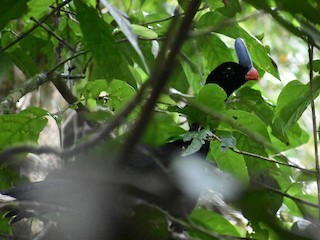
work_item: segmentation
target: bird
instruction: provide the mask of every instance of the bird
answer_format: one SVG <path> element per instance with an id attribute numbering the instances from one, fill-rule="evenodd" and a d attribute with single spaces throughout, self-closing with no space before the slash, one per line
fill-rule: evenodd
<path id="1" fill-rule="evenodd" d="M 196 203 L 196 195 L 188 200 L 182 186 L 178 184 L 176 176 L 163 171 L 162 167 L 169 169 L 176 156 L 181 154 L 187 143 L 180 140 L 176 140 L 156 149 L 150 148 L 144 148 L 140 146 L 143 150 L 137 149 L 131 157 L 131 162 L 128 167 L 119 169 L 111 164 L 105 164 L 107 155 L 112 160 L 116 147 L 104 147 L 105 155 L 94 156 L 93 152 L 89 151 L 74 162 L 62 169 L 57 170 L 51 174 L 42 182 L 22 184 L 1 192 L 1 194 L 10 196 L 22 202 L 27 202 L 25 208 L 35 208 L 30 211 L 32 216 L 43 216 L 49 212 L 61 212 L 53 217 L 58 222 L 59 231 L 66 231 L 65 235 L 56 235 L 52 238 L 79 239 L 99 239 L 103 238 L 116 239 L 115 234 L 126 232 L 114 226 L 123 222 L 124 216 L 130 215 L 131 200 L 140 198 L 147 202 L 158 206 L 178 218 L 188 214 L 192 211 Z M 206 84 L 217 84 L 225 91 L 228 97 L 248 80 L 259 80 L 259 73 L 254 67 L 248 50 L 242 38 L 236 38 L 235 43 L 235 48 L 239 62 L 225 62 L 214 69 L 207 77 Z M 23 211 L 19 212 L 15 207 L 8 215 L 17 221 L 26 216 L 31 216 Z M 204 160 L 210 148 L 207 141 L 197 155 Z M 174 228 L 181 232 L 183 228 L 176 224 Z M 193 131 L 195 124 L 190 124 Z M 185 183 L 182 179 L 179 183 Z M 145 236 L 144 239 L 152 239 Z M 50 213 L 48 219 L 52 218 Z M 184 204 L 189 205 L 184 208 Z M 152 158 L 157 161 L 149 160 Z"/>
<path id="2" fill-rule="evenodd" d="M 226 93 L 228 97 L 235 91 L 244 84 L 248 81 L 255 81 L 259 80 L 259 75 L 258 71 L 254 68 L 250 54 L 244 42 L 240 37 L 235 40 L 235 49 L 239 62 L 240 63 L 232 62 L 227 62 L 223 63 L 214 69 L 208 76 L 206 80 L 206 84 L 213 83 L 219 85 Z"/>

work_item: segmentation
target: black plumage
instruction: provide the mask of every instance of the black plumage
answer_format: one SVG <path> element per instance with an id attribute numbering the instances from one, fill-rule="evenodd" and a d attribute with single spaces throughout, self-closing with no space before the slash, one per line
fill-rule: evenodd
<path id="1" fill-rule="evenodd" d="M 227 94 L 227 96 L 229 96 L 247 81 L 245 77 L 247 73 L 249 70 L 245 67 L 244 67 L 237 63 L 233 62 L 227 62 L 220 65 L 211 72 L 208 76 L 206 82 L 206 84 L 210 83 L 214 83 L 219 85 L 220 87 L 224 89 Z"/>

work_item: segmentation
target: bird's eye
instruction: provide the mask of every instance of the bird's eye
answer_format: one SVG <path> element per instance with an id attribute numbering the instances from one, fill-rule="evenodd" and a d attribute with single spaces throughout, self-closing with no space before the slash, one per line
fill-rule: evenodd
<path id="1" fill-rule="evenodd" d="M 227 67 L 224 72 L 223 72 L 226 78 L 228 78 L 233 75 L 234 75 L 234 71 L 231 67 Z"/>

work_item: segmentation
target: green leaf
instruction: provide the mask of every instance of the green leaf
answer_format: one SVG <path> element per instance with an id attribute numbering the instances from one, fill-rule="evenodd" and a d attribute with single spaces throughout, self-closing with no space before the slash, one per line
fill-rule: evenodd
<path id="1" fill-rule="evenodd" d="M 160 146 L 166 143 L 171 139 L 175 139 L 179 137 L 181 134 L 185 133 L 185 130 L 184 130 L 177 125 L 172 116 L 172 115 L 162 112 L 156 112 L 153 116 L 151 121 L 149 122 L 147 127 L 144 133 L 142 141 L 147 144 L 153 146 Z"/>
<path id="2" fill-rule="evenodd" d="M 34 62 L 34 58 L 33 58 L 29 55 L 25 51 L 20 48 L 14 48 L 14 50 L 9 52 L 9 55 L 11 59 L 14 63 L 27 77 L 31 77 L 37 74 L 39 69 L 38 68 L 37 64 Z"/>
<path id="3" fill-rule="evenodd" d="M 232 109 L 244 110 L 245 111 L 250 112 L 254 114 L 262 120 L 267 126 L 271 125 L 273 121 L 274 111 L 274 106 L 273 106 L 263 98 L 260 91 L 251 88 L 246 86 L 242 87 L 236 91 L 236 99 L 241 99 L 238 101 L 233 101 L 232 97 L 227 103 L 227 106 Z"/>
<path id="4" fill-rule="evenodd" d="M 226 94 L 222 88 L 216 84 L 206 84 L 200 91 L 197 96 L 196 101 L 199 103 L 211 108 L 216 111 L 222 111 L 225 109 L 225 105 L 224 101 L 227 97 Z"/>
<path id="5" fill-rule="evenodd" d="M 275 193 L 258 185 L 258 186 L 255 185 L 248 189 L 246 193 L 242 195 L 242 197 L 239 201 L 241 211 L 244 215 L 251 223 L 256 224 L 260 222 L 265 222 L 269 224 L 276 224 L 276 213 L 282 205 L 283 200 L 283 196 Z M 277 182 L 274 178 L 268 176 L 261 178 L 262 184 L 271 187 L 275 189 L 280 190 L 280 188 Z"/>
<path id="6" fill-rule="evenodd" d="M 139 46 L 137 37 L 132 27 L 132 26 L 126 17 L 125 14 L 118 9 L 114 7 L 113 6 L 108 0 L 101 0 L 101 3 L 107 8 L 109 12 L 117 23 L 121 30 L 127 38 L 128 40 L 131 44 L 140 57 L 144 65 L 146 72 L 149 73 L 150 71 L 143 54 Z"/>
<path id="7" fill-rule="evenodd" d="M 278 7 L 283 11 L 289 12 L 291 14 L 297 17 L 298 16 L 303 16 L 303 18 L 305 18 L 309 21 L 315 24 L 320 24 L 319 15 L 319 10 L 313 6 L 311 5 L 314 4 L 310 1 L 307 1 L 303 3 L 305 4 L 300 4 L 299 5 L 300 1 L 277 0 L 278 1 L 275 1 Z"/>
<path id="8" fill-rule="evenodd" d="M 211 71 L 224 62 L 233 61 L 234 61 L 234 59 L 232 53 L 234 50 L 227 47 L 227 46 L 221 39 L 214 35 L 210 35 L 210 36 L 197 39 L 197 42 L 196 40 L 198 51 L 202 52 L 201 53 L 201 59 L 203 63 L 204 67 L 204 74 L 205 76 L 209 75 Z M 193 51 L 194 53 L 194 48 Z M 196 58 L 195 61 L 196 63 Z"/>
<path id="9" fill-rule="evenodd" d="M 314 60 L 313 63 L 313 70 L 316 72 L 320 72 L 320 60 Z M 309 70 L 310 68 L 310 64 L 309 62 L 307 66 L 308 68 Z"/>
<path id="10" fill-rule="evenodd" d="M 228 148 L 234 148 L 236 145 L 236 140 L 235 138 L 231 136 L 227 136 L 227 137 L 222 136 L 221 139 L 220 149 L 222 152 L 226 152 Z"/>
<path id="11" fill-rule="evenodd" d="M 150 29 L 146 27 L 134 24 L 131 25 L 133 30 L 135 34 L 141 37 L 143 37 L 149 39 L 157 38 L 158 37 L 157 33 Z"/>
<path id="12" fill-rule="evenodd" d="M 102 78 L 106 78 L 108 82 L 114 79 L 121 79 L 129 83 L 135 87 L 135 83 L 133 81 L 133 77 L 126 62 L 118 48 L 114 39 L 113 39 L 111 26 L 98 16 L 97 12 L 94 8 L 89 6 L 81 0 L 76 0 L 75 2 L 77 13 L 77 17 L 80 23 L 81 30 L 82 30 L 84 39 L 87 43 L 88 47 L 91 51 L 97 68 L 97 77 Z M 94 23 L 94 29 L 92 24 Z"/>
<path id="13" fill-rule="evenodd" d="M 32 16 L 33 17 L 36 19 L 38 19 L 42 17 L 44 15 L 50 12 L 50 6 L 56 1 L 52 0 L 29 0 L 28 5 L 29 10 L 26 17 L 29 18 Z"/>
<path id="14" fill-rule="evenodd" d="M 296 123 L 299 119 L 310 103 L 310 84 L 303 84 L 296 80 L 292 81 L 285 86 L 281 92 L 278 98 L 277 103 L 275 110 L 273 129 L 273 134 L 281 139 L 281 140 L 286 139 L 285 134 L 286 130 Z M 315 99 L 319 94 L 320 90 L 320 77 L 314 77 L 314 95 Z"/>
<path id="15" fill-rule="evenodd" d="M 196 98 L 196 102 L 208 107 L 214 110 L 215 111 L 224 111 L 225 107 L 225 103 L 224 101 L 227 97 L 225 92 L 221 87 L 216 84 L 207 84 L 200 90 Z M 202 126 L 211 125 L 209 126 L 214 127 L 218 124 L 217 120 L 213 119 L 200 111 L 201 110 L 195 110 L 196 113 L 199 117 L 200 122 L 196 121 L 196 122 L 201 124 Z"/>
<path id="16" fill-rule="evenodd" d="M 209 1 L 211 0 L 207 1 L 207 2 L 209 6 L 211 11 L 213 11 L 218 8 L 225 7 L 224 3 L 221 1 Z"/>
<path id="17" fill-rule="evenodd" d="M 182 135 L 183 140 L 184 142 L 191 141 L 191 142 L 185 150 L 182 155 L 183 156 L 187 156 L 195 153 L 198 152 L 205 143 L 205 141 L 208 135 L 212 135 L 212 132 L 209 130 L 203 129 L 199 131 L 190 131 Z"/>
<path id="18" fill-rule="evenodd" d="M 109 95 L 107 105 L 111 107 L 110 108 L 115 110 L 116 111 L 120 110 L 120 109 L 128 103 L 133 98 L 136 93 L 133 87 L 132 87 L 128 84 L 126 82 L 119 80 L 113 80 L 110 84 L 108 88 L 108 93 Z"/>
<path id="19" fill-rule="evenodd" d="M 245 111 L 239 110 L 227 110 L 226 112 L 230 117 L 234 119 L 234 120 L 239 126 L 243 126 L 250 130 L 254 133 L 258 134 L 262 137 L 263 137 L 265 141 L 270 142 L 270 138 L 266 126 L 262 120 L 255 115 L 251 113 Z M 225 126 L 225 124 L 221 122 L 221 126 Z M 235 131 L 240 131 L 236 129 Z M 230 129 L 233 130 L 235 129 Z"/>
<path id="20" fill-rule="evenodd" d="M 0 31 L 8 24 L 10 20 L 15 19 L 20 17 L 28 10 L 27 3 L 30 0 L 20 0 L 16 1 L 4 0 L 0 0 L 0 7 L 1 5 L 0 12 Z"/>
<path id="21" fill-rule="evenodd" d="M 307 143 L 308 142 L 310 137 L 308 133 L 300 127 L 298 123 L 296 123 L 288 129 L 286 131 L 285 135 L 285 139 L 280 138 L 280 140 L 278 135 L 271 135 L 272 145 L 280 152 L 286 151 L 287 150 L 292 149 Z M 272 131 L 274 130 L 273 128 Z"/>
<path id="22" fill-rule="evenodd" d="M 241 7 L 238 0 L 233 0 L 231 1 L 222 1 L 220 2 L 224 2 L 224 6 L 218 9 L 217 9 L 221 14 L 230 18 L 233 17 L 235 17 L 237 13 L 241 12 Z"/>
<path id="23" fill-rule="evenodd" d="M 34 107 L 25 110 L 20 113 L 16 114 L 4 115 L 0 116 L 0 149 L 3 149 L 14 144 L 18 144 L 32 142 L 36 143 L 38 139 L 40 133 L 47 124 L 47 111 L 39 108 Z"/>
<path id="24" fill-rule="evenodd" d="M 86 84 L 85 88 L 84 89 L 82 94 L 86 99 L 91 98 L 96 99 L 96 101 L 99 97 L 99 94 L 103 91 L 107 91 L 108 87 L 107 82 L 105 79 L 97 79 L 99 80 L 92 81 Z"/>
<path id="25" fill-rule="evenodd" d="M 191 221 L 198 226 L 202 227 L 210 232 L 218 233 L 218 234 L 231 236 L 236 237 L 241 237 L 240 233 L 237 230 L 233 224 L 232 224 L 221 215 L 212 211 L 210 211 L 206 209 L 200 208 L 196 208 L 193 212 L 191 216 Z M 190 229 L 192 230 L 189 230 L 190 235 L 195 238 L 204 239 L 205 234 L 198 231 L 194 229 Z"/>
<path id="26" fill-rule="evenodd" d="M 247 186 L 249 183 L 249 178 L 248 171 L 246 165 L 246 163 L 242 155 L 236 153 L 229 149 L 226 149 L 226 151 L 221 151 L 221 149 L 220 144 L 216 141 L 212 141 L 210 145 L 210 152 L 218 166 L 218 168 L 224 172 L 230 173 L 232 175 L 239 180 L 245 185 Z"/>

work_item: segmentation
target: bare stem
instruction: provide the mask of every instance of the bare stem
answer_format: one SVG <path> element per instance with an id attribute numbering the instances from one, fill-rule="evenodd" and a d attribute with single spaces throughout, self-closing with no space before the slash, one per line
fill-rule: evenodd
<path id="1" fill-rule="evenodd" d="M 317 124 L 314 99 L 314 94 L 313 75 L 313 46 L 309 41 L 308 49 L 309 57 L 310 69 L 309 73 L 310 83 L 310 95 L 311 109 L 312 117 L 313 129 L 314 147 L 315 161 L 316 173 L 317 183 L 318 201 L 318 205 L 319 213 L 318 211 L 319 216 L 318 216 L 320 220 L 320 177 L 319 158 L 318 148 L 317 133 Z"/>

